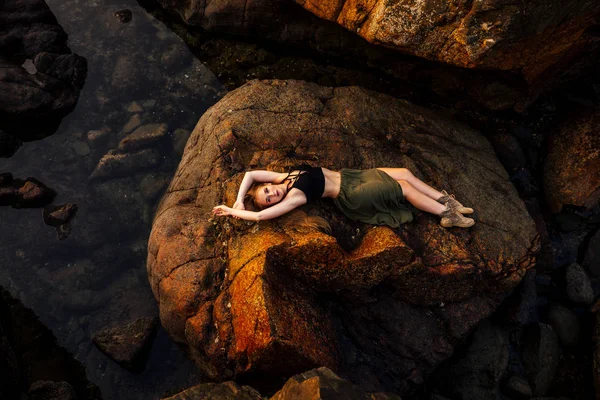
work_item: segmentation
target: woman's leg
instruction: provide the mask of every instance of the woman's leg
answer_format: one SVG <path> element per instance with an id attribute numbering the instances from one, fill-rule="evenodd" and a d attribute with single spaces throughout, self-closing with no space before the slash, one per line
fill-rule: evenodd
<path id="1" fill-rule="evenodd" d="M 443 194 L 425 183 L 413 175 L 411 171 L 405 168 L 377 168 L 386 173 L 390 176 L 397 181 L 402 180 L 409 183 L 412 187 L 421 193 L 434 200 L 436 200 L 443 196 Z"/>
<path id="2" fill-rule="evenodd" d="M 412 205 L 419 209 L 436 215 L 440 215 L 444 211 L 446 210 L 446 206 L 439 203 L 435 200 L 418 190 L 410 183 L 406 180 L 401 180 L 397 182 L 401 185 L 404 196 Z"/>

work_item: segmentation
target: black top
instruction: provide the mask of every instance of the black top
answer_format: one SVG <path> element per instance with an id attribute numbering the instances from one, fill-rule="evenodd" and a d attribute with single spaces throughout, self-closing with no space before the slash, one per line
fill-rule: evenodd
<path id="1" fill-rule="evenodd" d="M 296 188 L 304 192 L 308 203 L 321 198 L 325 189 L 325 178 L 322 169 L 319 167 L 309 167 L 299 172 L 291 188 Z M 289 176 L 293 178 L 295 176 Z"/>

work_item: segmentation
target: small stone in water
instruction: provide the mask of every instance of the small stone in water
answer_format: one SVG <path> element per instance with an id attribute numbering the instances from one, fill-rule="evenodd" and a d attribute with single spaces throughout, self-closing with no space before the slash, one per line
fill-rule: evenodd
<path id="1" fill-rule="evenodd" d="M 114 15 L 117 19 L 119 22 L 124 23 L 131 21 L 132 17 L 132 13 L 131 11 L 127 9 L 123 9 L 115 12 Z"/>
<path id="2" fill-rule="evenodd" d="M 46 206 L 43 213 L 43 217 L 46 224 L 52 226 L 57 227 L 70 221 L 76 213 L 78 209 L 78 205 L 71 203 L 59 205 L 58 206 L 50 205 Z"/>
<path id="3" fill-rule="evenodd" d="M 22 66 L 29 74 L 33 75 L 37 73 L 37 69 L 31 59 L 27 59 L 22 65 Z"/>
<path id="4" fill-rule="evenodd" d="M 143 111 L 142 106 L 141 108 L 140 104 L 135 101 L 131 103 L 130 104 L 128 107 L 126 111 L 134 113 Z"/>

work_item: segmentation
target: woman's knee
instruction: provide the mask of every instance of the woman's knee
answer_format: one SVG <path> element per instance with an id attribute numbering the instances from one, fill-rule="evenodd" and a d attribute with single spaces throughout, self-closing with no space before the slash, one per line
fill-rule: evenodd
<path id="1" fill-rule="evenodd" d="M 400 179 L 396 181 L 400 184 L 404 193 L 406 194 L 414 190 L 414 189 L 410 183 L 406 180 L 404 179 Z"/>
<path id="2" fill-rule="evenodd" d="M 410 170 L 406 168 L 401 168 L 402 172 L 402 179 L 405 180 L 409 180 L 414 176 Z"/>

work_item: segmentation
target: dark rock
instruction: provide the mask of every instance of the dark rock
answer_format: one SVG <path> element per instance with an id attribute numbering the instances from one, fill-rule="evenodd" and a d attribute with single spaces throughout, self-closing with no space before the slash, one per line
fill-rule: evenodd
<path id="1" fill-rule="evenodd" d="M 12 205 L 15 201 L 17 197 L 17 189 L 14 188 L 10 186 L 6 187 L 0 187 L 0 206 L 3 206 Z"/>
<path id="2" fill-rule="evenodd" d="M 139 127 L 134 131 L 119 142 L 118 150 L 121 152 L 130 152 L 134 150 L 138 150 L 146 147 L 150 147 L 156 144 L 166 137 L 168 132 L 166 124 L 153 123 L 155 124 L 147 124 Z"/>
<path id="3" fill-rule="evenodd" d="M 129 175 L 135 172 L 141 171 L 158 165 L 162 162 L 162 158 L 159 152 L 155 149 L 144 149 L 138 151 L 122 154 L 111 151 L 102 157 L 98 164 L 90 176 L 90 180 L 99 179 L 107 179 Z"/>
<path id="4" fill-rule="evenodd" d="M 567 294 L 570 300 L 576 303 L 591 304 L 594 299 L 593 289 L 592 288 L 590 279 L 583 268 L 578 263 L 573 263 L 567 267 L 566 272 Z"/>
<path id="5" fill-rule="evenodd" d="M 520 298 L 517 305 L 513 319 L 514 321 L 522 326 L 526 325 L 532 321 L 537 320 L 537 308 L 536 310 L 537 299 L 536 270 L 529 270 L 523 279 L 520 294 Z"/>
<path id="6" fill-rule="evenodd" d="M 6 157 L 4 158 L 10 157 L 15 153 L 22 144 L 21 140 L 20 140 L 13 136 L 6 133 L 0 128 L 0 157 Z"/>
<path id="7" fill-rule="evenodd" d="M 552 238 L 552 249 L 554 256 L 555 263 L 554 268 L 558 267 L 567 266 L 577 262 L 581 248 L 587 236 L 587 230 L 573 230 L 575 231 L 564 233 L 555 233 Z"/>
<path id="8" fill-rule="evenodd" d="M 20 377 L 21 374 L 16 356 L 12 347 L 8 339 L 6 338 L 5 333 L 0 330 L 0 371 L 2 371 L 2 377 L 0 380 L 0 398 L 7 399 L 18 398 Z M 0 329 L 2 328 L 0 324 Z"/>
<path id="9" fill-rule="evenodd" d="M 62 118 L 72 110 L 76 104 L 87 73 L 87 63 L 85 59 L 76 54 L 72 54 L 66 45 L 67 35 L 43 0 L 8 0 L 3 2 L 0 18 L 0 26 L 5 27 L 0 44 L 0 53 L 3 57 L 0 61 L 0 130 L 17 139 L 7 139 L 4 133 L 0 135 L 0 154 L 7 156 L 14 152 L 20 140 L 33 140 L 53 133 Z"/>
<path id="10" fill-rule="evenodd" d="M 600 200 L 600 141 L 600 106 L 590 111 L 582 112 L 578 115 L 566 119 L 550 137 L 548 144 L 548 153 L 544 165 L 543 177 L 546 199 L 552 212 L 557 213 L 567 204 L 583 207 L 590 209 L 599 204 Z"/>
<path id="11" fill-rule="evenodd" d="M 14 199 L 13 207 L 18 208 L 31 208 L 42 207 L 52 202 L 56 196 L 56 192 L 34 178 L 27 178 L 24 184 L 18 188 L 15 201 Z"/>
<path id="12" fill-rule="evenodd" d="M 532 174 L 528 169 L 522 168 L 514 172 L 510 179 L 517 189 L 520 194 L 524 197 L 530 197 L 537 196 L 539 189 L 536 183 L 535 179 Z"/>
<path id="13" fill-rule="evenodd" d="M 11 185 L 13 181 L 13 178 L 11 173 L 10 172 L 6 172 L 4 173 L 0 173 L 0 187 L 5 186 Z"/>
<path id="14" fill-rule="evenodd" d="M 93 341 L 96 346 L 109 357 L 123 367 L 134 372 L 139 372 L 143 371 L 151 345 L 158 328 L 158 318 L 154 317 L 140 318 L 129 324 L 105 329 L 99 332 L 93 337 Z"/>
<path id="15" fill-rule="evenodd" d="M 123 9 L 115 12 L 114 15 L 120 23 L 125 23 L 130 22 L 132 18 L 132 14 L 131 10 L 127 9 Z"/>
<path id="16" fill-rule="evenodd" d="M 56 228 L 58 240 L 63 240 L 69 237 L 70 233 L 71 235 L 72 228 L 70 223 L 66 223 L 60 225 Z"/>
<path id="17" fill-rule="evenodd" d="M 500 380 L 508 364 L 508 335 L 506 331 L 488 322 L 484 322 L 478 326 L 473 335 L 472 341 L 467 350 L 465 355 L 448 366 L 446 370 L 440 372 L 436 377 L 436 381 L 443 392 L 448 394 L 453 398 L 459 398 L 465 400 L 475 400 L 496 398 L 498 393 Z"/>
<path id="18" fill-rule="evenodd" d="M 536 324 L 526 328 L 524 332 L 524 347 L 522 357 L 528 380 L 535 396 L 543 396 L 547 391 L 551 384 L 556 371 L 560 355 L 559 343 L 556 334 L 550 326 L 545 324 Z"/>
<path id="19" fill-rule="evenodd" d="M 555 332 L 563 345 L 568 346 L 573 346 L 577 344 L 580 332 L 580 323 L 575 313 L 563 306 L 552 304 L 548 310 L 548 318 Z"/>
<path id="20" fill-rule="evenodd" d="M 248 386 L 238 386 L 234 381 L 227 381 L 229 382 L 217 383 L 208 383 L 200 384 L 169 397 L 160 399 L 163 400 L 197 400 L 201 399 L 220 400 L 262 400 L 263 398 L 258 391 Z"/>
<path id="21" fill-rule="evenodd" d="M 490 136 L 489 139 L 493 146 L 500 161 L 509 173 L 511 175 L 522 168 L 526 166 L 526 157 L 518 141 L 511 135 L 505 132 L 501 132 Z"/>
<path id="22" fill-rule="evenodd" d="M 344 399 L 351 400 L 365 400 L 378 399 L 401 400 L 399 396 L 391 394 L 372 395 L 368 394 L 359 387 L 341 378 L 327 368 L 323 367 L 293 376 L 287 381 L 281 390 L 274 394 L 271 400 L 285 400 L 292 399 L 315 400 L 340 400 Z"/>
<path id="23" fill-rule="evenodd" d="M 571 400 L 570 398 L 564 397 L 534 397 L 529 400 Z"/>
<path id="24" fill-rule="evenodd" d="M 503 392 L 512 399 L 518 399 L 525 400 L 530 399 L 533 395 L 531 387 L 527 381 L 527 380 L 522 378 L 518 376 L 511 376 L 503 387 Z"/>
<path id="25" fill-rule="evenodd" d="M 598 230 L 592 237 L 589 242 L 586 250 L 583 262 L 583 266 L 590 272 L 593 277 L 600 277 L 600 230 Z"/>
<path id="26" fill-rule="evenodd" d="M 50 400 L 57 399 L 102 400 L 100 390 L 87 379 L 85 369 L 82 364 L 74 359 L 65 349 L 58 346 L 56 339 L 49 330 L 37 318 L 32 311 L 26 308 L 17 300 L 11 297 L 9 293 L 0 288 L 0 353 L 5 349 L 1 341 L 7 337 L 15 357 L 4 354 L 0 354 L 0 367 L 2 372 L 0 379 L 0 398 L 9 400 L 26 398 L 30 400 L 39 399 Z M 13 390 L 8 396 L 4 396 L 2 390 L 4 382 L 13 387 L 18 386 L 18 391 Z M 19 372 L 11 368 L 5 369 L 7 365 L 15 365 L 15 359 L 18 361 Z M 68 397 L 54 397 L 60 393 Z M 29 396 L 24 395 L 31 388 Z"/>
<path id="27" fill-rule="evenodd" d="M 592 334 L 593 356 L 593 368 L 592 372 L 593 376 L 594 384 L 597 391 L 600 389 L 600 313 L 596 312 L 595 317 L 594 329 Z"/>
<path id="28" fill-rule="evenodd" d="M 77 396 L 74 390 L 70 384 L 66 382 L 42 381 L 35 381 L 30 387 L 28 392 L 29 400 L 78 400 Z"/>
<path id="29" fill-rule="evenodd" d="M 44 208 L 43 216 L 45 224 L 52 226 L 57 227 L 70 221 L 78 210 L 78 205 L 71 203 L 60 205 L 49 205 Z"/>

